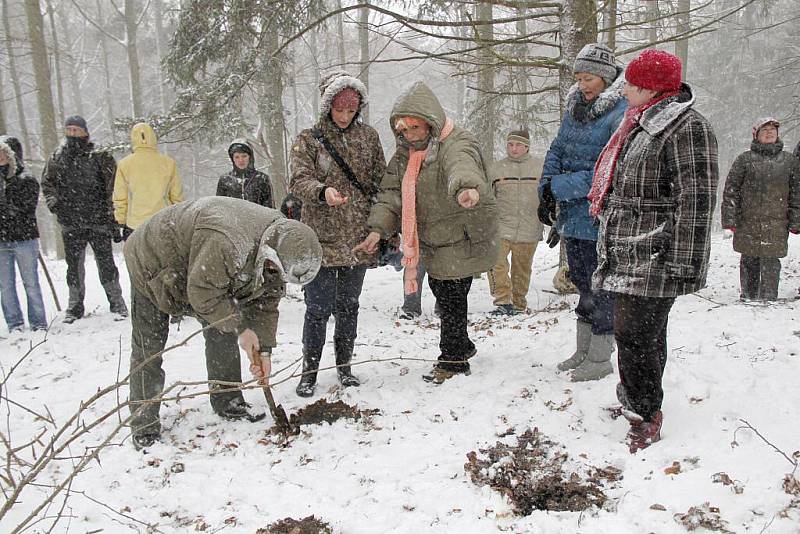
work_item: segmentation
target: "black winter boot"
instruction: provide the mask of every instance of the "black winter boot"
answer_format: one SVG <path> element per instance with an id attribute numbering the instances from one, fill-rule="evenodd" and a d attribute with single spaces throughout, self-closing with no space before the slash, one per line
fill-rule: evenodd
<path id="1" fill-rule="evenodd" d="M 314 393 L 317 377 L 317 372 L 321 358 L 321 351 L 316 351 L 313 353 L 305 348 L 303 348 L 303 366 L 302 368 L 303 374 L 296 389 L 296 395 L 303 397 L 311 397 Z"/>
<path id="2" fill-rule="evenodd" d="M 360 380 L 352 374 L 350 364 L 353 353 L 354 342 L 349 340 L 334 339 L 335 352 L 336 356 L 337 373 L 339 381 L 344 387 L 353 387 L 360 386 Z"/>

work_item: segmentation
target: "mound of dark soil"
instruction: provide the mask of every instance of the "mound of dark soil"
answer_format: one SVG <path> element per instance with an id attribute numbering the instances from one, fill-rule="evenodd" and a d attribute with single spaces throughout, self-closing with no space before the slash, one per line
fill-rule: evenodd
<path id="1" fill-rule="evenodd" d="M 517 444 L 513 445 L 497 442 L 492 448 L 480 449 L 481 459 L 474 450 L 467 454 L 468 461 L 464 467 L 475 484 L 486 485 L 506 495 L 512 503 L 516 512 L 521 515 L 529 515 L 535 510 L 564 511 L 580 511 L 593 507 L 601 507 L 607 499 L 602 489 L 604 481 L 616 481 L 619 477 L 619 471 L 613 468 L 594 469 L 582 478 L 579 473 L 565 473 L 565 463 L 568 458 L 562 447 L 546 438 L 536 428 L 527 430 L 517 438 Z"/>
<path id="2" fill-rule="evenodd" d="M 291 414 L 289 419 L 291 424 L 296 427 L 302 425 L 320 424 L 323 422 L 332 423 L 340 419 L 345 419 L 358 420 L 365 416 L 371 416 L 380 413 L 378 409 L 360 410 L 355 406 L 349 405 L 340 400 L 329 404 L 326 399 L 321 399 L 316 402 L 301 409 L 295 414 Z"/>
<path id="3" fill-rule="evenodd" d="M 255 534 L 332 534 L 333 532 L 330 525 L 316 518 L 312 515 L 300 520 L 289 518 L 282 519 L 264 528 L 259 528 Z"/>

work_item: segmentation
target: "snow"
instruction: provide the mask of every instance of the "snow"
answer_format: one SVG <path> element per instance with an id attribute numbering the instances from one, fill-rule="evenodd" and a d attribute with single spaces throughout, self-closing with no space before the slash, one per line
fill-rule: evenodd
<path id="1" fill-rule="evenodd" d="M 82 491 L 108 508 L 74 492 L 64 512 L 70 516 L 54 531 L 147 531 L 147 523 L 166 533 L 201 529 L 252 532 L 284 517 L 302 518 L 312 514 L 332 525 L 336 533 L 509 532 L 546 533 L 681 533 L 687 530 L 672 517 L 709 502 L 734 532 L 797 533 L 800 513 L 795 507 L 786 518 L 777 516 L 792 500 L 782 489 L 783 476 L 793 470 L 789 462 L 750 430 L 737 430 L 745 419 L 787 455 L 800 448 L 797 375 L 800 369 L 797 289 L 800 241 L 793 237 L 782 270 L 781 302 L 768 305 L 738 302 L 738 256 L 720 234 L 713 243 L 708 289 L 678 299 L 670 316 L 662 441 L 632 456 L 624 444 L 627 422 L 612 419 L 604 408 L 615 403 L 616 377 L 576 385 L 555 371 L 556 363 L 570 354 L 574 344 L 574 297 L 549 294 L 558 251 L 539 246 L 529 298 L 530 314 L 498 319 L 486 315 L 493 308 L 485 279 L 475 281 L 470 297 L 472 337 L 480 351 L 472 362 L 472 375 L 434 386 L 419 379 L 430 363 L 438 353 L 438 320 L 432 315 L 433 301 L 426 283 L 423 318 L 418 324 L 394 319 L 402 298 L 400 274 L 389 268 L 369 270 L 363 291 L 356 359 L 411 358 L 355 365 L 354 371 L 364 382 L 360 388 L 339 389 L 333 371 L 321 372 L 316 396 L 307 400 L 294 395 L 295 378 L 274 385 L 275 398 L 290 413 L 322 397 L 382 411 L 370 422 L 343 421 L 308 428 L 282 448 L 265 435 L 271 419 L 257 423 L 225 422 L 215 416 L 205 398 L 189 398 L 164 405 L 161 412 L 164 441 L 143 454 L 134 450 L 129 439 L 107 448 L 74 482 L 71 491 Z M 49 315 L 56 318 L 47 337 L 15 371 L 2 394 L 38 412 L 50 411 L 62 423 L 82 401 L 126 373 L 130 339 L 130 321 L 115 322 L 109 313 L 93 261 L 87 257 L 87 318 L 65 326 L 49 301 Z M 532 426 L 564 446 L 575 469 L 612 466 L 622 470 L 622 481 L 604 490 L 613 504 L 606 509 L 583 512 L 538 512 L 517 518 L 503 495 L 473 484 L 465 472 L 466 454 L 501 441 L 514 444 L 516 435 L 497 437 L 511 427 L 518 435 Z M 300 357 L 303 306 L 296 286 L 283 302 L 273 369 L 279 369 Z M 167 383 L 206 379 L 201 335 L 165 356 Z M 4 401 L 9 416 L 0 429 L 17 446 L 48 425 Z M 0 359 L 4 376 L 42 333 L 22 333 L 0 339 Z M 8 532 L 40 501 L 43 489 L 31 488 L 3 522 Z M 188 318 L 177 328 L 172 324 L 169 344 L 182 341 L 199 326 Z M 47 261 L 63 302 L 66 294 L 64 263 Z M 72 464 L 64 460 L 47 471 L 41 482 L 62 478 Z M 740 495 L 712 478 L 723 471 L 745 489 Z M 85 413 L 83 421 L 115 405 L 114 394 Z M 99 431 L 70 449 L 74 455 L 102 439 Z M 261 391 L 245 391 L 248 401 L 266 410 Z M 682 465 L 679 475 L 663 473 L 676 461 Z M 322 365 L 333 365 L 331 340 Z M 44 532 L 48 521 L 34 527 Z M 116 422 L 101 426 L 106 433 Z M 666 511 L 649 508 L 660 503 Z"/>

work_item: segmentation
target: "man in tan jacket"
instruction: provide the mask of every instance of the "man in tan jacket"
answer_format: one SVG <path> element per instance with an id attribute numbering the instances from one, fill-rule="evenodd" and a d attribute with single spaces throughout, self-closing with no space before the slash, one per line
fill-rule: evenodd
<path id="1" fill-rule="evenodd" d="M 271 348 L 275 346 L 279 303 L 287 281 L 303 285 L 314 279 L 321 265 L 322 249 L 314 232 L 306 224 L 284 218 L 279 212 L 244 200 L 221 197 L 207 197 L 200 200 L 185 202 L 163 209 L 138 228 L 126 242 L 124 253 L 132 287 L 132 341 L 130 390 L 133 442 L 137 450 L 151 445 L 160 437 L 159 400 L 165 381 L 161 357 L 149 358 L 163 350 L 168 337 L 169 315 L 194 315 L 204 327 L 206 363 L 211 390 L 210 401 L 215 412 L 223 418 L 259 420 L 265 415 L 251 415 L 240 391 L 234 385 L 242 382 L 237 340 L 250 358 L 253 375 L 265 379 L 269 378 Z"/>
<path id="2" fill-rule="evenodd" d="M 490 288 L 496 309 L 493 313 L 499 315 L 512 315 L 524 311 L 527 306 L 526 296 L 530 282 L 532 261 L 538 242 L 542 240 L 543 226 L 537 216 L 539 200 L 537 191 L 543 167 L 543 160 L 529 153 L 530 140 L 528 130 L 512 130 L 507 137 L 507 158 L 494 163 L 490 168 L 489 173 L 496 197 L 499 223 L 500 250 L 497 263 L 489 273 Z M 510 266 L 507 258 L 511 254 Z"/>

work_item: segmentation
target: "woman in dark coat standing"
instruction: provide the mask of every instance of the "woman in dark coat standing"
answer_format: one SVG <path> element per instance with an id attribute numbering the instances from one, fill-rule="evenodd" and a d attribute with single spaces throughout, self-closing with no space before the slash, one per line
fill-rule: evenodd
<path id="1" fill-rule="evenodd" d="M 682 66 L 679 57 L 659 50 L 645 50 L 628 65 L 625 76 L 627 82 L 624 93 L 629 105 L 625 117 L 598 159 L 590 194 L 590 213 L 599 217 L 598 266 L 593 277 L 593 288 L 614 294 L 614 334 L 617 345 L 620 379 L 616 392 L 631 426 L 628 436 L 629 448 L 632 453 L 659 440 L 663 416 L 661 410 L 663 398 L 662 377 L 667 359 L 666 337 L 668 316 L 676 297 L 694 292 L 705 286 L 710 250 L 710 237 L 718 179 L 717 143 L 713 130 L 707 120 L 693 108 L 694 92 L 681 79 Z"/>
<path id="2" fill-rule="evenodd" d="M 790 153 L 783 150 L 783 142 L 779 137 L 779 122 L 772 117 L 761 119 L 754 125 L 751 149 L 739 155 L 734 162 L 726 179 L 722 205 L 722 226 L 734 232 L 733 246 L 735 251 L 741 254 L 740 267 L 741 299 L 746 300 L 756 300 L 772 301 L 777 299 L 781 265 L 779 259 L 787 255 L 789 231 L 796 234 L 800 231 L 800 162 Z"/>
<path id="3" fill-rule="evenodd" d="M 234 139 L 228 149 L 228 154 L 232 164 L 232 171 L 219 177 L 216 195 L 242 199 L 270 208 L 275 208 L 275 204 L 271 185 L 268 175 L 256 169 L 253 149 L 245 139 Z"/>

